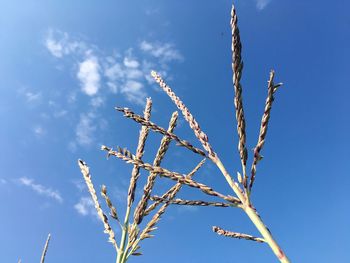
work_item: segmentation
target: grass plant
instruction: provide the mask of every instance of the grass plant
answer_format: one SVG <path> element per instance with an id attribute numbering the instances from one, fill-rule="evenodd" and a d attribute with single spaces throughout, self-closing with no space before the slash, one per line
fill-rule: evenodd
<path id="1" fill-rule="evenodd" d="M 117 111 L 122 113 L 125 117 L 134 121 L 141 125 L 137 148 L 134 155 L 126 148 L 102 146 L 101 149 L 106 152 L 108 157 L 114 157 L 132 165 L 132 169 L 126 205 L 126 211 L 123 222 L 121 221 L 116 209 L 108 195 L 106 186 L 102 186 L 101 193 L 108 207 L 111 219 L 116 220 L 121 229 L 120 241 L 116 242 L 116 236 L 109 223 L 107 215 L 103 212 L 93 185 L 89 168 L 85 162 L 80 159 L 78 162 L 99 217 L 103 223 L 105 232 L 117 253 L 116 263 L 124 263 L 132 256 L 140 256 L 141 241 L 153 237 L 153 233 L 157 228 L 157 223 L 170 205 L 212 206 L 226 208 L 237 208 L 243 210 L 262 236 L 258 237 L 248 234 L 229 231 L 213 225 L 213 231 L 217 234 L 225 237 L 241 239 L 267 244 L 279 260 L 284 263 L 290 262 L 286 255 L 273 237 L 270 231 L 262 220 L 252 202 L 251 195 L 257 172 L 257 165 L 262 158 L 261 154 L 265 141 L 275 93 L 282 84 L 274 82 L 275 72 L 271 70 L 267 87 L 268 93 L 261 122 L 258 140 L 253 152 L 250 175 L 247 170 L 248 154 L 246 143 L 246 125 L 244 113 L 241 79 L 243 70 L 242 49 L 236 11 L 232 5 L 231 18 L 232 42 L 232 61 L 235 115 L 237 123 L 238 143 L 238 151 L 241 163 L 241 171 L 237 173 L 237 180 L 232 177 L 209 142 L 209 138 L 186 106 L 157 72 L 152 71 L 151 75 L 159 86 L 169 97 L 180 111 L 204 149 L 199 149 L 189 142 L 181 138 L 174 133 L 178 117 L 178 112 L 174 112 L 170 119 L 168 129 L 163 128 L 150 120 L 151 116 L 152 101 L 148 97 L 143 116 L 137 114 L 129 108 L 116 107 Z M 186 174 L 168 170 L 160 165 L 169 148 L 171 141 L 175 141 L 177 145 L 185 148 L 203 158 L 192 171 Z M 234 196 L 224 194 L 208 185 L 201 183 L 193 178 L 207 159 L 215 164 L 232 190 Z M 150 131 L 164 135 L 152 164 L 142 161 L 148 135 Z M 201 200 L 187 200 L 176 198 L 177 194 L 183 186 L 188 186 L 201 191 L 207 195 L 215 197 L 221 201 L 212 202 Z M 165 178 L 175 181 L 174 185 L 161 196 L 152 195 L 156 179 Z M 141 169 L 148 171 L 149 175 L 143 189 L 143 194 L 138 202 L 135 202 L 135 193 Z M 139 226 L 147 217 L 148 221 L 143 229 Z"/>

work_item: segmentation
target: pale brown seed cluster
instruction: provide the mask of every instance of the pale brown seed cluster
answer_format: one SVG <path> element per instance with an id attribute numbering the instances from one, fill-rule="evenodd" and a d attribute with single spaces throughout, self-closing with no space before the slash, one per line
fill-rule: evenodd
<path id="1" fill-rule="evenodd" d="M 192 130 L 194 131 L 195 135 L 199 140 L 202 144 L 204 149 L 208 152 L 210 158 L 215 158 L 216 154 L 213 150 L 210 144 L 209 145 L 208 137 L 201 129 L 198 123 L 188 109 L 180 99 L 171 89 L 164 81 L 157 72 L 153 71 L 151 73 L 152 76 L 159 85 L 167 94 L 172 100 L 178 108 L 182 113 L 184 117 L 189 124 Z"/>
<path id="2" fill-rule="evenodd" d="M 246 130 L 245 132 L 246 125 L 245 121 L 243 105 L 242 96 L 242 87 L 240 82 L 242 75 L 243 67 L 243 63 L 241 55 L 242 46 L 241 43 L 239 29 L 237 23 L 238 21 L 236 12 L 234 6 L 232 6 L 231 14 L 231 18 L 232 42 L 232 61 L 233 79 L 234 89 L 235 93 L 234 102 L 236 113 L 237 125 L 237 129 L 239 140 L 238 148 L 243 168 L 245 170 L 246 165 L 248 156 L 246 146 Z M 242 183 L 246 186 L 247 182 L 245 177 Z"/>
<path id="3" fill-rule="evenodd" d="M 128 206 L 130 207 L 134 200 L 135 191 L 138 178 L 139 178 L 139 170 L 140 168 L 138 166 L 134 165 L 132 172 L 128 193 Z M 136 152 L 136 155 L 137 159 L 142 159 L 144 152 L 145 143 L 148 135 L 149 129 L 147 126 L 142 126 L 140 131 L 139 140 Z M 152 100 L 148 97 L 144 113 L 144 120 L 149 121 L 151 113 L 152 104 Z"/>
<path id="4" fill-rule="evenodd" d="M 228 237 L 268 243 L 275 254 L 283 263 L 289 262 L 285 255 L 272 237 L 270 232 L 259 216 L 250 199 L 250 194 L 255 178 L 257 163 L 263 158 L 260 154 L 265 141 L 274 94 L 280 84 L 275 85 L 273 81 L 275 72 L 271 72 L 268 84 L 268 92 L 257 145 L 254 149 L 254 159 L 252 163 L 250 181 L 247 176 L 246 167 L 248 156 L 246 146 L 246 125 L 243 106 L 241 78 L 243 69 L 242 52 L 242 47 L 239 30 L 237 24 L 237 15 L 233 5 L 231 14 L 232 46 L 232 61 L 235 113 L 237 121 L 238 143 L 238 148 L 242 166 L 242 175 L 238 172 L 238 182 L 235 182 L 209 143 L 208 136 L 204 133 L 196 120 L 187 107 L 158 74 L 153 70 L 151 75 L 159 85 L 167 94 L 182 113 L 197 138 L 202 145 L 205 151 L 197 148 L 187 141 L 183 140 L 173 133 L 178 117 L 178 113 L 174 111 L 167 130 L 150 121 L 152 101 L 148 98 L 143 116 L 134 113 L 131 109 L 118 107 L 115 109 L 124 113 L 124 116 L 133 120 L 142 125 L 140 132 L 137 149 L 134 156 L 129 150 L 118 147 L 116 151 L 106 146 L 100 148 L 107 152 L 107 156 L 114 156 L 133 166 L 129 187 L 124 221 L 120 223 L 116 209 L 107 194 L 107 189 L 103 184 L 101 194 L 109 208 L 111 217 L 117 220 L 122 230 L 119 248 L 116 242 L 114 233 L 109 224 L 106 216 L 103 212 L 97 198 L 96 193 L 92 184 L 89 169 L 83 161 L 79 160 L 80 167 L 99 216 L 103 222 L 105 230 L 117 251 L 117 263 L 125 263 L 131 255 L 137 256 L 142 254 L 139 252 L 141 240 L 152 237 L 152 232 L 156 230 L 156 226 L 169 205 L 207 206 L 220 207 L 239 207 L 246 213 L 262 235 L 262 238 L 240 233 L 228 231 L 216 226 L 213 227 L 213 231 L 220 235 Z M 205 157 L 188 175 L 170 171 L 160 166 L 167 151 L 172 140 L 193 152 Z M 193 176 L 205 162 L 206 158 L 210 159 L 218 168 L 237 197 L 222 194 L 216 191 L 209 186 L 198 182 L 192 179 Z M 159 148 L 152 164 L 143 161 L 144 149 L 149 130 L 152 130 L 163 135 Z M 213 202 L 198 200 L 190 200 L 175 198 L 183 185 L 196 188 L 208 195 L 220 198 L 222 202 Z M 133 208 L 134 199 L 141 168 L 150 172 L 143 190 L 143 194 L 134 210 L 133 222 L 130 221 L 130 214 Z M 161 196 L 151 196 L 157 177 L 166 177 L 177 183 Z M 161 203 L 162 205 L 143 229 L 141 224 L 147 215 L 157 208 Z M 148 204 L 150 200 L 154 202 L 149 207 Z"/>
<path id="5" fill-rule="evenodd" d="M 176 172 L 167 171 L 167 169 L 157 166 L 153 166 L 138 159 L 129 157 L 120 152 L 113 151 L 112 149 L 106 146 L 102 146 L 101 149 L 108 151 L 108 155 L 111 156 L 111 155 L 123 160 L 127 163 L 133 164 L 151 172 L 159 174 L 159 175 L 189 186 L 191 187 L 200 189 L 203 192 L 209 195 L 219 197 L 227 201 L 232 203 L 239 204 L 240 200 L 234 197 L 224 195 L 214 190 L 210 187 L 204 184 L 195 181 L 185 177 L 187 176 Z"/>
<path id="6" fill-rule="evenodd" d="M 177 184 L 176 184 L 171 188 L 164 194 L 163 193 L 162 198 L 166 198 L 170 200 L 173 199 L 180 190 L 182 186 L 182 184 L 178 182 Z M 203 159 L 202 161 L 198 163 L 194 169 L 188 174 L 187 173 L 186 178 L 191 179 L 194 174 L 200 169 L 205 162 L 206 159 Z M 159 203 L 160 205 L 160 202 L 156 201 L 153 204 L 148 207 L 145 211 L 145 215 L 147 215 L 156 208 Z"/>
<path id="7" fill-rule="evenodd" d="M 47 253 L 48 248 L 51 236 L 49 233 L 43 250 L 40 263 L 44 263 L 45 262 L 45 258 Z"/>
<path id="8" fill-rule="evenodd" d="M 154 185 L 155 180 L 157 176 L 157 173 L 153 173 L 151 172 L 147 179 L 147 182 L 144 188 L 144 193 L 135 210 L 134 215 L 134 222 L 139 225 L 142 221 L 144 214 L 145 209 L 146 209 L 151 192 Z M 170 141 L 171 143 L 171 138 L 167 136 L 164 136 L 161 142 L 155 158 L 153 164 L 153 166 L 159 166 L 165 154 L 169 147 Z M 174 112 L 169 123 L 169 126 L 167 132 L 173 132 L 174 128 L 175 128 L 178 116 L 178 112 Z"/>
<path id="9" fill-rule="evenodd" d="M 105 185 L 102 185 L 101 192 L 102 197 L 105 199 L 106 203 L 110 210 L 110 216 L 119 222 L 120 222 L 118 216 L 116 208 L 114 207 L 107 193 L 107 189 Z"/>
<path id="10" fill-rule="evenodd" d="M 216 226 L 213 226 L 213 231 L 217 233 L 218 235 L 222 235 L 228 237 L 240 239 L 242 239 L 254 241 L 262 243 L 266 242 L 265 241 L 263 238 L 255 237 L 250 235 L 234 232 L 228 231 Z"/>
<path id="11" fill-rule="evenodd" d="M 231 205 L 227 203 L 217 202 L 210 202 L 199 200 L 192 200 L 176 199 L 172 199 L 172 200 L 164 198 L 157 196 L 154 196 L 150 197 L 150 200 L 159 202 L 164 203 L 166 203 L 178 205 L 200 206 L 205 206 L 224 207 L 229 207 L 233 205 Z"/>
<path id="12" fill-rule="evenodd" d="M 95 208 L 99 217 L 103 223 L 105 228 L 104 232 L 109 235 L 109 242 L 111 242 L 115 248 L 118 251 L 118 247 L 115 239 L 115 235 L 114 232 L 110 226 L 108 220 L 107 216 L 103 213 L 101 206 L 98 201 L 97 195 L 92 182 L 89 168 L 85 162 L 81 160 L 78 160 L 78 163 L 84 178 L 87 186 L 90 193 L 95 206 Z"/>
<path id="13" fill-rule="evenodd" d="M 115 107 L 117 108 L 114 108 L 118 111 L 123 112 L 125 117 L 132 119 L 137 122 L 144 126 L 148 127 L 154 131 L 167 136 L 179 143 L 179 145 L 183 146 L 192 151 L 203 156 L 207 155 L 201 150 L 195 147 L 190 143 L 187 141 L 181 139 L 176 135 L 170 132 L 168 132 L 163 128 L 150 121 L 145 120 L 144 118 L 136 114 L 131 110 L 128 108 Z"/>
<path id="14" fill-rule="evenodd" d="M 274 100 L 274 94 L 278 88 L 278 87 L 282 85 L 281 83 L 280 83 L 276 85 L 274 83 L 274 73 L 273 69 L 270 73 L 270 76 L 268 82 L 268 94 L 266 100 L 264 112 L 262 118 L 260 127 L 260 131 L 257 144 L 254 149 L 254 157 L 251 169 L 251 174 L 249 186 L 250 191 L 255 181 L 256 169 L 257 163 L 263 158 L 260 154 L 261 151 L 265 142 L 268 126 L 271 113 L 272 104 Z"/>
<path id="15" fill-rule="evenodd" d="M 155 213 L 142 232 L 141 232 L 139 241 L 144 240 L 144 239 L 154 237 L 150 233 L 157 229 L 156 225 L 159 221 L 162 215 L 163 215 L 170 203 L 164 203 L 159 210 Z M 166 200 L 171 200 L 175 197 L 177 193 L 181 188 L 182 185 L 179 181 L 176 185 L 171 188 L 161 197 L 166 198 L 168 199 Z M 200 168 L 204 163 L 206 159 L 204 159 L 185 177 L 190 179 Z M 146 210 L 144 215 L 148 215 L 151 211 L 155 209 L 157 205 L 161 203 L 162 202 L 157 201 L 148 208 Z M 131 251 L 135 251 L 139 248 L 137 240 L 134 241 L 134 242 L 130 244 L 131 250 Z"/>

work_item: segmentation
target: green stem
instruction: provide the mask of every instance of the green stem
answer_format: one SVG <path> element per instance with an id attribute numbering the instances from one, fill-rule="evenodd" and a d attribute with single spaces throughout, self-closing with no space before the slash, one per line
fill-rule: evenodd
<path id="1" fill-rule="evenodd" d="M 126 243 L 126 238 L 128 234 L 129 222 L 129 218 L 131 207 L 132 206 L 128 206 L 126 212 L 124 222 L 124 224 L 122 228 L 122 235 L 121 237 L 120 246 L 118 254 L 116 263 L 124 263 L 124 257 L 125 251 L 124 251 Z"/>
<path id="2" fill-rule="evenodd" d="M 291 263 L 283 251 L 277 243 L 273 238 L 270 232 L 261 219 L 256 211 L 252 206 L 250 202 L 248 193 L 246 197 L 242 192 L 238 185 L 237 185 L 229 174 L 224 166 L 220 160 L 216 155 L 212 160 L 218 167 L 224 176 L 230 186 L 242 203 L 242 208 L 251 220 L 263 237 L 281 263 Z"/>

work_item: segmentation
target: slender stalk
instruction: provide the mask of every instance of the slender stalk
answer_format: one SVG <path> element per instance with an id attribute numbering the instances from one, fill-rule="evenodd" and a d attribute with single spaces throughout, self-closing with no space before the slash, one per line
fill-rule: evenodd
<path id="1" fill-rule="evenodd" d="M 47 252 L 49 243 L 51 236 L 49 233 L 43 250 L 40 263 L 44 263 L 46 254 Z"/>
<path id="2" fill-rule="evenodd" d="M 271 232 L 270 232 L 261 219 L 254 208 L 250 206 L 245 206 L 244 210 L 255 226 L 263 237 L 266 243 L 269 245 L 273 252 L 282 263 L 290 263 L 289 259 L 287 257 L 281 248 L 277 243 L 272 236 Z"/>
<path id="3" fill-rule="evenodd" d="M 121 239 L 120 243 L 120 247 L 116 262 L 119 263 L 123 263 L 124 261 L 123 259 L 125 252 L 124 250 L 126 242 L 126 238 L 128 234 L 129 222 L 129 218 L 130 214 L 131 206 L 128 206 L 126 212 L 123 227 Z"/>
<path id="4" fill-rule="evenodd" d="M 283 251 L 274 239 L 271 233 L 261 219 L 256 210 L 250 203 L 237 185 L 227 171 L 222 163 L 218 157 L 214 161 L 224 176 L 230 186 L 242 203 L 242 209 L 248 216 L 263 237 L 266 243 L 269 245 L 273 252 L 282 263 L 289 263 L 289 260 Z"/>
<path id="5" fill-rule="evenodd" d="M 125 261 L 125 249 L 127 238 L 129 231 L 129 219 L 130 215 L 131 207 L 134 201 L 134 198 L 137 180 L 138 180 L 140 167 L 135 164 L 132 171 L 128 193 L 127 207 L 122 230 L 122 234 L 117 259 L 117 263 L 121 263 Z M 145 126 L 142 126 L 140 132 L 138 144 L 136 152 L 136 158 L 141 159 L 144 153 L 144 149 L 149 130 L 149 128 Z M 151 113 L 152 101 L 149 97 L 146 103 L 144 114 L 144 120 L 149 121 Z"/>

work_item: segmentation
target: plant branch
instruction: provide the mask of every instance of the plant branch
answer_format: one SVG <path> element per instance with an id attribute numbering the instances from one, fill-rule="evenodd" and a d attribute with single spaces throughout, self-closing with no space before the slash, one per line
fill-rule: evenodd
<path id="1" fill-rule="evenodd" d="M 256 237 L 249 235 L 241 233 L 234 232 L 225 230 L 217 226 L 213 226 L 213 231 L 219 235 L 220 235 L 233 238 L 242 239 L 259 242 L 262 243 L 267 242 L 262 238 Z"/>
<path id="2" fill-rule="evenodd" d="M 103 211 L 99 202 L 91 179 L 90 170 L 86 163 L 82 160 L 78 160 L 78 164 L 80 168 L 91 196 L 95 206 L 95 208 L 99 217 L 103 223 L 104 225 L 104 232 L 109 235 L 109 240 L 115 248 L 118 253 L 119 249 L 117 243 L 115 239 L 115 234 L 110 225 L 107 217 L 103 212 Z"/>
<path id="3" fill-rule="evenodd" d="M 190 150 L 197 154 L 199 154 L 203 156 L 207 155 L 201 150 L 195 147 L 190 143 L 187 141 L 181 139 L 176 135 L 172 133 L 167 131 L 163 128 L 150 121 L 146 120 L 141 116 L 134 113 L 134 112 L 127 108 L 116 107 L 115 109 L 118 111 L 123 112 L 125 117 L 129 118 L 139 123 L 144 126 L 148 127 L 154 131 L 167 136 L 179 143 L 181 146 L 185 147 Z"/>
<path id="4" fill-rule="evenodd" d="M 271 113 L 271 110 L 274 99 L 274 94 L 278 88 L 283 84 L 281 83 L 280 83 L 276 85 L 274 83 L 274 78 L 275 72 L 271 69 L 270 76 L 268 82 L 268 94 L 266 100 L 264 112 L 262 118 L 260 127 L 260 131 L 257 144 L 254 149 L 254 157 L 251 169 L 251 173 L 249 185 L 249 192 L 251 192 L 255 179 L 257 163 L 263 158 L 260 154 L 261 151 L 264 145 L 268 128 L 269 121 Z"/>
<path id="5" fill-rule="evenodd" d="M 206 194 L 214 196 L 219 197 L 229 202 L 238 204 L 240 203 L 239 199 L 231 196 L 227 196 L 215 191 L 210 187 L 204 184 L 200 183 L 188 178 L 184 175 L 176 172 L 172 172 L 164 168 L 157 166 L 153 166 L 149 163 L 145 163 L 141 160 L 137 159 L 136 156 L 129 157 L 120 152 L 114 151 L 110 148 L 103 145 L 101 149 L 107 151 L 108 155 L 112 155 L 120 159 L 125 161 L 126 163 L 130 163 L 139 166 L 139 167 L 152 172 L 157 173 L 161 175 L 170 179 L 189 186 L 195 188 L 199 189 Z"/>
<path id="6" fill-rule="evenodd" d="M 234 98 L 234 102 L 236 114 L 237 126 L 237 130 L 239 139 L 238 148 L 240 156 L 242 166 L 243 174 L 243 185 L 246 190 L 247 188 L 247 183 L 246 166 L 248 155 L 246 147 L 246 130 L 245 132 L 246 124 L 244 114 L 242 95 L 242 87 L 240 82 L 242 75 L 243 67 L 243 63 L 241 55 L 242 45 L 241 43 L 239 29 L 237 24 L 238 20 L 236 12 L 234 6 L 232 5 L 231 15 L 231 19 L 232 45 L 231 47 L 232 51 L 232 60 L 233 80 L 235 96 Z"/>
<path id="7" fill-rule="evenodd" d="M 126 238 L 129 234 L 128 229 L 129 231 L 129 219 L 131 207 L 134 200 L 135 191 L 138 178 L 139 178 L 139 173 L 140 167 L 134 164 L 133 168 L 130 181 L 128 193 L 128 199 L 126 212 L 124 222 L 121 239 L 120 244 L 120 250 L 117 259 L 117 263 L 121 263 L 125 262 L 125 251 L 124 251 L 126 243 Z M 149 128 L 145 126 L 142 126 L 140 132 L 138 144 L 136 152 L 136 156 L 139 160 L 143 157 L 145 144 L 148 134 Z M 150 98 L 147 98 L 144 114 L 144 120 L 149 121 L 151 115 L 152 101 Z"/>
<path id="8" fill-rule="evenodd" d="M 170 200 L 174 198 L 181 188 L 182 187 L 182 183 L 177 182 L 179 183 L 176 184 L 172 187 L 165 193 L 162 196 L 162 198 L 166 198 Z M 187 173 L 186 178 L 191 179 L 196 172 L 201 168 L 204 163 L 205 163 L 206 159 L 203 159 L 202 161 L 198 163 L 194 169 L 188 174 Z M 157 205 L 161 203 L 161 202 L 156 201 L 148 207 L 145 211 L 145 215 L 147 215 L 157 207 Z"/>
<path id="9" fill-rule="evenodd" d="M 199 200 L 192 200 L 176 199 L 172 199 L 172 200 L 164 198 L 157 196 L 153 196 L 149 198 L 151 199 L 150 200 L 159 202 L 164 203 L 179 205 L 198 206 L 205 206 L 224 207 L 232 207 L 233 205 L 228 203 L 216 202 L 210 202 Z"/>
<path id="10" fill-rule="evenodd" d="M 44 263 L 45 261 L 45 259 L 48 248 L 51 236 L 49 233 L 43 250 L 40 263 Z M 20 263 L 20 260 L 19 261 Z"/>

